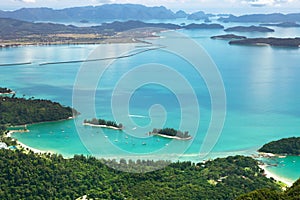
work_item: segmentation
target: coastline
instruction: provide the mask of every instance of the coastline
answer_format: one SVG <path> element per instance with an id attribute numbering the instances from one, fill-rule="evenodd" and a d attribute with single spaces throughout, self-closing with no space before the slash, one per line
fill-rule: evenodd
<path id="1" fill-rule="evenodd" d="M 39 154 L 43 154 L 47 153 L 54 154 L 54 152 L 49 151 L 45 151 L 34 148 L 27 145 L 19 141 L 14 138 L 13 139 L 16 140 L 17 145 L 22 149 L 22 148 L 26 150 L 28 149 L 28 150 L 33 152 L 34 153 Z M 18 132 L 29 132 L 29 130 L 25 131 L 19 130 L 10 130 L 12 131 L 8 131 L 6 134 L 6 137 L 10 137 L 12 138 L 12 134 Z"/>
<path id="2" fill-rule="evenodd" d="M 277 175 L 266 168 L 270 167 L 269 166 L 265 164 L 261 165 L 258 165 L 260 168 L 264 170 L 264 173 L 267 178 L 273 178 L 277 181 L 281 182 L 285 184 L 289 187 L 291 187 L 293 185 L 293 181 L 287 179 L 278 175 Z"/>
<path id="3" fill-rule="evenodd" d="M 83 123 L 84 126 L 89 126 L 94 127 L 105 128 L 117 130 L 122 130 L 122 128 L 112 127 L 114 126 L 101 125 L 97 125 L 89 123 Z"/>

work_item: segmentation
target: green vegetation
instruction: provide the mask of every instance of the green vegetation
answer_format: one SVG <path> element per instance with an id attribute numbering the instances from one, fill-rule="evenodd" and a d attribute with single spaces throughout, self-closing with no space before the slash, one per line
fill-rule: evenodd
<path id="1" fill-rule="evenodd" d="M 8 88 L 4 88 L 0 87 L 0 94 L 12 93 L 13 91 L 12 90 Z"/>
<path id="2" fill-rule="evenodd" d="M 163 129 L 153 129 L 153 131 L 149 134 L 159 135 L 163 135 L 172 137 L 176 137 L 184 139 L 190 139 L 191 137 L 188 132 L 189 131 L 182 132 L 178 130 L 176 130 L 172 128 L 165 128 Z"/>
<path id="3" fill-rule="evenodd" d="M 31 99 L 19 98 L 15 98 L 13 94 L 13 97 L 0 97 L 0 124 L 5 125 L 19 125 L 35 123 L 50 121 L 55 121 L 59 120 L 66 119 L 73 116 L 78 114 L 77 111 L 69 107 L 65 107 L 59 104 L 60 103 L 53 102 L 49 100 L 44 100 L 29 98 Z"/>
<path id="4" fill-rule="evenodd" d="M 271 180 L 263 176 L 261 169 L 257 167 L 257 162 L 251 158 L 240 156 L 221 158 L 201 164 L 196 165 L 189 162 L 173 163 L 163 169 L 147 173 L 141 173 L 133 174 L 114 170 L 103 164 L 104 160 L 98 160 L 92 157 L 76 156 L 71 159 L 65 159 L 59 155 L 54 155 L 46 154 L 41 156 L 31 153 L 25 154 L 19 151 L 4 150 L 0 150 L 0 155 L 1 159 L 0 164 L 0 199 L 75 199 L 84 195 L 88 195 L 88 198 L 99 199 L 207 199 L 234 199 L 245 192 L 249 192 L 256 189 L 267 188 L 274 190 L 279 190 L 278 186 Z M 165 161 L 130 161 L 121 160 L 120 163 L 113 160 L 104 161 L 112 166 L 117 167 L 121 165 L 130 168 L 151 168 L 151 166 L 166 165 Z M 214 181 L 217 184 L 210 184 Z"/>
<path id="5" fill-rule="evenodd" d="M 251 45 L 258 46 L 263 44 L 267 45 L 283 47 L 288 47 L 299 48 L 300 44 L 300 38 L 275 38 L 271 37 L 269 38 L 251 38 L 239 40 L 234 40 L 229 42 L 229 44 L 244 45 Z"/>
<path id="6" fill-rule="evenodd" d="M 100 125 L 111 127 L 114 127 L 120 129 L 124 128 L 123 127 L 123 126 L 120 122 L 120 124 L 115 123 L 117 122 L 111 121 L 107 121 L 103 119 L 98 119 L 94 118 L 91 120 L 86 120 L 85 118 L 84 123 L 87 124 L 97 125 L 95 126 Z"/>
<path id="7" fill-rule="evenodd" d="M 287 189 L 287 191 L 283 192 L 276 191 L 269 189 L 264 189 L 256 190 L 246 194 L 242 195 L 236 199 L 239 200 L 251 200 L 255 199 L 266 200 L 299 200 L 300 198 L 300 179 L 298 179 L 293 185 L 292 187 Z"/>
<path id="8" fill-rule="evenodd" d="M 251 25 L 253 26 L 237 26 L 228 28 L 223 31 L 227 32 L 275 32 L 274 30 L 266 27 L 259 26 L 255 26 Z"/>
<path id="9" fill-rule="evenodd" d="M 276 141 L 271 142 L 266 144 L 261 148 L 257 151 L 261 152 L 277 154 L 297 155 L 300 155 L 300 137 L 290 137 L 292 138 L 287 138 Z"/>

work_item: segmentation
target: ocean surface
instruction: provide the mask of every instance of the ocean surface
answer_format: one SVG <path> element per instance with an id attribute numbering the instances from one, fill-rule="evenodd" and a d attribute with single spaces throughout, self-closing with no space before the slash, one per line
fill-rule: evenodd
<path id="1" fill-rule="evenodd" d="M 268 142 L 290 136 L 300 136 L 300 64 L 300 49 L 286 48 L 243 46 L 230 46 L 226 40 L 211 40 L 212 36 L 226 33 L 221 30 L 179 30 L 178 33 L 184 35 L 176 37 L 167 33 L 162 33 L 160 39 L 150 40 L 158 45 L 161 40 L 170 37 L 179 48 L 194 53 L 198 50 L 180 46 L 187 40 L 194 42 L 204 51 L 198 60 L 210 58 L 216 66 L 224 85 L 224 89 L 213 85 L 212 89 L 223 89 L 226 93 L 226 116 L 220 136 L 215 132 L 208 142 L 212 149 L 201 149 L 206 137 L 213 117 L 211 92 L 204 76 L 198 73 L 189 61 L 172 52 L 167 51 L 166 48 L 145 50 L 153 47 L 142 44 L 77 45 L 40 46 L 31 46 L 0 49 L 0 64 L 29 62 L 33 64 L 23 65 L 1 66 L 0 86 L 12 88 L 20 96 L 48 99 L 59 102 L 64 105 L 73 106 L 82 114 L 74 120 L 28 125 L 30 133 L 15 133 L 13 136 L 23 143 L 33 148 L 55 152 L 71 158 L 75 153 L 107 158 L 190 160 L 196 162 L 206 159 L 238 154 L 247 155 L 256 154 L 256 150 Z M 274 161 L 281 164 L 269 170 L 287 179 L 294 180 L 300 177 L 300 157 L 287 157 Z M 169 139 L 147 135 L 152 128 L 170 127 L 190 132 L 193 137 L 192 141 L 173 141 Z M 96 117 L 117 121 L 125 126 L 124 131 L 120 131 L 83 126 L 82 121 Z M 300 35 L 300 28 L 276 28 L 275 33 L 257 33 L 239 34 L 251 37 L 294 37 Z M 40 63 L 78 60 L 90 58 L 102 58 L 115 57 L 121 55 L 133 55 L 129 57 L 94 62 L 41 65 Z M 216 104 L 220 104 L 222 99 L 214 99 Z M 224 24 L 228 27 L 237 24 Z"/>

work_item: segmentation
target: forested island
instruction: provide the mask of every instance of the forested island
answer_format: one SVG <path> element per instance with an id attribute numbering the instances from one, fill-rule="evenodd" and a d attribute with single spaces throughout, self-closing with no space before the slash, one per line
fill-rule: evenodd
<path id="1" fill-rule="evenodd" d="M 3 94 L 13 94 L 14 93 L 11 89 L 7 88 L 4 88 L 0 87 L 0 95 Z"/>
<path id="2" fill-rule="evenodd" d="M 247 37 L 243 36 L 241 36 L 233 34 L 224 34 L 226 35 L 222 35 L 212 36 L 211 39 L 219 39 L 230 40 L 234 40 L 247 39 Z"/>
<path id="3" fill-rule="evenodd" d="M 274 32 L 274 30 L 266 27 L 258 26 L 234 26 L 236 27 L 231 27 L 224 30 L 226 32 Z"/>
<path id="4" fill-rule="evenodd" d="M 300 38 L 276 38 L 271 37 L 267 38 L 251 38 L 239 40 L 234 40 L 229 42 L 229 44 L 240 45 L 247 45 L 260 46 L 267 45 L 281 47 L 286 47 L 299 48 L 300 44 Z"/>
<path id="5" fill-rule="evenodd" d="M 103 128 L 107 128 L 119 130 L 123 129 L 123 125 L 121 124 L 122 123 L 118 124 L 114 121 L 108 121 L 103 119 L 99 119 L 93 118 L 94 119 L 90 120 L 85 119 L 83 125 L 90 126 L 98 127 Z"/>
<path id="6" fill-rule="evenodd" d="M 176 130 L 172 128 L 156 129 L 154 128 L 152 132 L 149 132 L 149 135 L 155 135 L 168 138 L 182 140 L 189 140 L 193 138 L 190 136 L 188 131 L 182 132 L 180 130 Z"/>
<path id="7" fill-rule="evenodd" d="M 295 155 L 300 156 L 300 137 L 290 137 L 292 138 L 287 138 L 281 139 L 277 141 L 273 141 L 264 145 L 263 147 L 258 150 L 259 152 L 276 154 L 283 155 Z"/>
<path id="8" fill-rule="evenodd" d="M 193 23 L 185 26 L 182 26 L 182 28 L 187 29 L 224 29 L 224 26 L 219 24 L 204 24 L 206 23 L 198 24 Z"/>

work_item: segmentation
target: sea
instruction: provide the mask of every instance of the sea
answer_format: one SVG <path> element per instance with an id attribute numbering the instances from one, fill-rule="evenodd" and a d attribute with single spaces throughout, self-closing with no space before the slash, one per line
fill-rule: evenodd
<path id="1" fill-rule="evenodd" d="M 145 40 L 149 43 L 85 45 L 66 45 L 26 46 L 0 49 L 0 86 L 14 89 L 19 97 L 39 99 L 48 99 L 76 109 L 82 114 L 74 119 L 62 121 L 28 125 L 29 133 L 14 133 L 13 137 L 33 148 L 60 154 L 67 158 L 77 154 L 92 155 L 100 158 L 111 159 L 125 158 L 135 160 L 139 159 L 183 161 L 199 162 L 215 158 L 236 155 L 257 155 L 257 150 L 265 143 L 287 137 L 300 136 L 300 64 L 300 49 L 264 46 L 245 46 L 229 45 L 227 40 L 212 40 L 210 36 L 228 34 L 222 30 L 179 30 L 159 33 L 156 37 Z M 281 177 L 294 181 L 300 177 L 300 157 L 288 156 L 284 158 L 272 158 L 269 170 Z M 148 134 L 155 128 L 167 128 L 167 127 L 189 132 L 193 140 L 174 140 Z M 276 31 L 272 33 L 235 33 L 249 37 L 300 37 L 300 28 L 282 28 L 272 27 Z M 84 126 L 82 121 L 94 118 L 101 118 L 122 123 L 124 127 L 123 131 Z M 150 22 L 190 23 L 194 21 L 181 20 L 149 21 Z M 234 23 L 224 23 L 225 28 L 242 24 Z M 19 66 L 15 63 L 28 63 Z"/>

